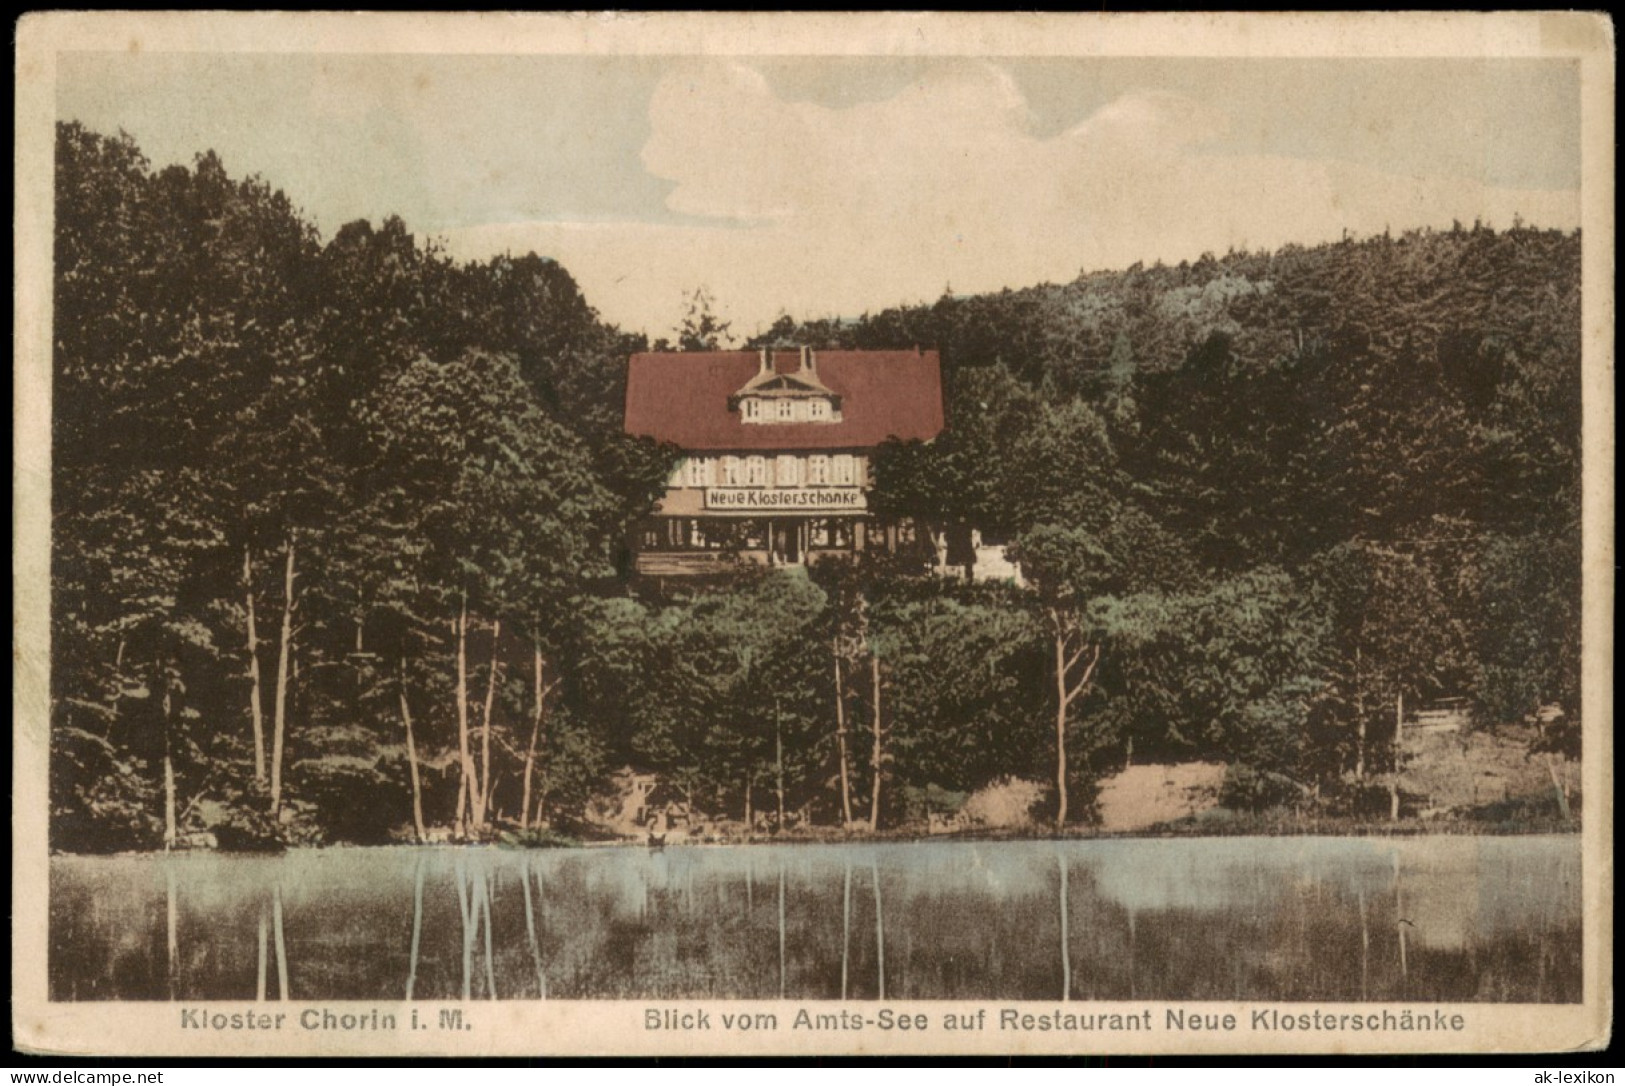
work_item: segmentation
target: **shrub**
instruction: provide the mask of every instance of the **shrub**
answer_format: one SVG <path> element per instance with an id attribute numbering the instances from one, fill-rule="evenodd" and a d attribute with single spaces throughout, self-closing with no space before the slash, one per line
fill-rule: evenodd
<path id="1" fill-rule="evenodd" d="M 967 802 L 969 793 L 950 791 L 933 782 L 921 787 L 909 785 L 904 787 L 905 814 L 909 821 L 926 821 L 931 815 L 951 816 L 960 812 Z"/>
<path id="2" fill-rule="evenodd" d="M 1046 787 L 1034 781 L 1008 777 L 999 779 L 970 795 L 960 810 L 961 817 L 968 823 L 994 828 L 1026 827 L 1032 824 L 1034 810 L 1046 795 Z"/>
<path id="3" fill-rule="evenodd" d="M 1234 810 L 1258 812 L 1269 808 L 1294 806 L 1303 800 L 1305 791 L 1299 783 L 1281 774 L 1234 762 L 1228 767 L 1220 789 L 1219 801 L 1221 806 Z"/>

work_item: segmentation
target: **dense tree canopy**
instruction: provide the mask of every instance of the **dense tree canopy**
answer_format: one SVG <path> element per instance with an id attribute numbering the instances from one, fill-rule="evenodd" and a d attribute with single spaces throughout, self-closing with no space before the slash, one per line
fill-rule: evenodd
<path id="1" fill-rule="evenodd" d="M 1086 274 L 1073 281 L 805 325 L 785 316 L 757 342 L 830 348 L 936 347 L 943 358 L 948 429 L 932 443 L 890 443 L 877 453 L 873 511 L 945 538 L 949 566 L 969 565 L 973 535 L 1010 544 L 1024 587 L 928 575 L 928 560 L 753 573 L 721 585 L 653 592 L 628 576 L 624 540 L 661 488 L 678 453 L 623 434 L 625 357 L 646 344 L 601 322 L 564 267 L 536 254 L 460 264 L 392 219 L 347 224 L 325 241 L 285 195 L 203 153 L 191 168 L 152 169 L 132 141 L 64 124 L 58 129 L 53 393 L 53 843 L 62 848 L 156 847 L 207 830 L 223 845 L 298 840 L 380 840 L 570 825 L 618 766 L 652 769 L 709 814 L 765 822 L 897 824 L 1007 776 L 1051 781 L 1057 823 L 1086 818 L 1091 781 L 1132 757 L 1217 758 L 1244 769 L 1231 793 L 1237 803 L 1303 802 L 1397 769 L 1392 702 L 1463 696 L 1492 727 L 1556 701 L 1574 714 L 1579 696 L 1579 237 L 1481 226 Z M 729 334 L 699 290 L 680 345 L 713 348 Z"/>

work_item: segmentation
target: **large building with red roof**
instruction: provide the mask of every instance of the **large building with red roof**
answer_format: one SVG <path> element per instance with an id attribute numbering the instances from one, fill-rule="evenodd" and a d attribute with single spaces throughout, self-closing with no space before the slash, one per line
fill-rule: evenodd
<path id="1" fill-rule="evenodd" d="M 819 351 L 801 350 L 653 353 L 634 354 L 629 362 L 625 422 L 627 432 L 678 446 L 684 453 L 652 515 L 639 526 L 634 543 L 636 572 L 654 577 L 717 573 L 736 559 L 771 564 L 799 564 L 881 548 L 896 549 L 908 526 L 878 523 L 870 516 L 867 495 L 872 482 L 871 452 L 886 439 L 931 440 L 944 426 L 940 364 L 936 351 Z"/>

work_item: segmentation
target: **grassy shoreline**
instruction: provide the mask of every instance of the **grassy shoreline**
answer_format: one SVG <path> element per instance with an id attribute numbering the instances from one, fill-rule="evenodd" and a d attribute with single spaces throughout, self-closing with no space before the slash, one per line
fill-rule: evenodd
<path id="1" fill-rule="evenodd" d="M 1154 840 L 1254 837 L 1366 837 L 1371 838 L 1573 836 L 1582 832 L 1581 821 L 1540 820 L 1497 823 L 1455 819 L 1403 819 L 1397 822 L 1325 818 L 1287 820 L 1250 816 L 1225 821 L 1192 819 L 1135 830 L 1107 830 L 1082 825 L 1057 834 L 1052 828 L 992 829 L 931 833 L 911 827 L 867 833 L 825 828 L 712 839 L 670 839 L 660 849 L 678 849 L 804 845 L 855 845 L 939 842 L 988 843 L 1039 841 Z M 544 841 L 530 842 L 512 836 L 477 840 L 397 841 L 373 844 L 342 842 L 290 845 L 282 849 L 247 850 L 194 847 L 173 849 L 174 854 L 206 854 L 252 856 L 276 855 L 280 852 L 404 848 L 480 848 L 522 850 L 649 848 L 646 840 L 631 837 L 571 838 L 556 835 Z M 165 856 L 165 849 L 95 852 L 51 850 L 54 857 Z"/>

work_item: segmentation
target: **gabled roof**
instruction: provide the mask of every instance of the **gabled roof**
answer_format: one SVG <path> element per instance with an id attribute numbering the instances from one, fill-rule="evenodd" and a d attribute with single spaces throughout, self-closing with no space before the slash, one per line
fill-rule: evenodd
<path id="1" fill-rule="evenodd" d="M 813 371 L 801 371 L 798 351 L 774 351 L 769 371 L 763 372 L 757 351 L 642 353 L 630 357 L 625 416 L 625 431 L 697 451 L 869 448 L 890 438 L 928 440 L 940 433 L 944 426 L 939 356 L 936 351 L 816 351 Z M 743 423 L 738 413 L 729 410 L 729 400 L 755 381 L 770 382 L 776 377 L 814 380 L 840 399 L 841 419 L 835 422 Z"/>

